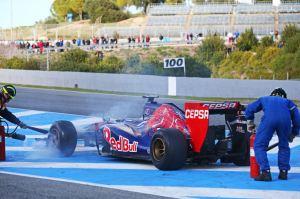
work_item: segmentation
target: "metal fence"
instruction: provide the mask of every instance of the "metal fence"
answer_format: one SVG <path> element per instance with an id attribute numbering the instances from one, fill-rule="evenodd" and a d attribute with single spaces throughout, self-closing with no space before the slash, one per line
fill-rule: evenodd
<path id="1" fill-rule="evenodd" d="M 191 26 L 202 25 L 200 20 L 208 14 L 198 13 L 198 16 L 195 12 L 189 21 L 189 14 L 180 15 L 176 14 L 171 16 L 152 16 L 148 16 L 145 21 L 137 25 L 127 24 L 122 25 L 118 24 L 103 24 L 99 23 L 91 24 L 87 21 L 83 21 L 74 23 L 52 24 L 38 24 L 34 26 L 23 27 L 19 27 L 11 29 L 0 29 L 0 41 L 33 40 L 33 41 L 40 40 L 57 40 L 61 38 L 65 40 L 77 38 L 86 39 L 96 36 L 106 35 L 111 36 L 115 33 L 118 33 L 121 38 L 125 38 L 131 35 L 132 36 L 147 34 L 146 30 L 148 30 L 150 36 L 156 36 L 161 33 L 168 37 L 172 37 L 180 35 L 184 32 L 188 32 Z M 245 8 L 247 12 L 250 8 L 254 9 L 253 13 L 245 15 L 239 14 L 239 17 L 244 16 L 243 20 L 247 22 L 252 20 L 254 23 L 260 20 L 253 20 L 249 17 L 256 18 L 261 17 L 261 14 L 257 16 L 257 12 L 263 12 L 266 17 L 275 19 L 276 13 L 279 15 L 279 25 L 281 22 L 283 13 L 291 13 L 288 15 L 295 15 L 291 21 L 287 16 L 285 23 L 293 23 L 300 24 L 299 11 L 300 13 L 300 2 L 291 4 L 287 2 L 285 2 L 272 12 L 265 14 L 265 9 L 273 8 L 273 5 L 256 4 L 252 5 L 226 4 L 198 4 L 194 5 L 194 8 L 200 8 L 206 11 L 210 10 L 215 13 L 218 8 L 226 9 L 232 5 L 232 9 Z M 238 20 L 229 20 L 228 28 L 222 28 L 233 30 L 235 25 L 238 25 Z M 227 17 L 234 19 L 238 17 L 236 13 L 234 14 L 219 14 L 215 16 Z M 181 9 L 185 10 L 188 8 L 185 5 L 181 4 L 176 6 L 176 9 Z M 151 5 L 150 8 L 153 9 L 163 7 L 163 5 Z M 257 30 L 261 33 L 268 32 L 269 29 L 264 30 Z M 278 22 L 274 19 L 274 28 Z M 161 29 L 164 31 L 159 33 L 156 29 Z M 165 31 L 163 28 L 172 31 Z M 203 30 L 204 32 L 208 32 L 208 30 Z M 154 31 L 153 35 L 150 34 Z M 163 11 L 165 9 L 159 9 Z M 212 16 L 215 14 L 208 15 Z"/>

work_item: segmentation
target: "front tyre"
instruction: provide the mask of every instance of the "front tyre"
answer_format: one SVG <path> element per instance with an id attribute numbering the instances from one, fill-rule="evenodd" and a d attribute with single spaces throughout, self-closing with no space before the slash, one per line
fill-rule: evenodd
<path id="1" fill-rule="evenodd" d="M 151 159 L 155 167 L 156 167 L 161 170 L 177 170 L 183 167 L 186 161 L 187 157 L 187 142 L 183 133 L 176 129 L 161 129 L 156 132 L 152 138 L 150 148 L 151 155 Z"/>
<path id="2" fill-rule="evenodd" d="M 77 134 L 76 130 L 74 126 L 71 122 L 61 120 L 63 121 L 57 121 L 53 123 L 50 129 L 48 137 L 48 146 L 56 148 L 59 152 L 62 155 L 67 157 L 72 155 L 76 147 L 77 143 Z"/>

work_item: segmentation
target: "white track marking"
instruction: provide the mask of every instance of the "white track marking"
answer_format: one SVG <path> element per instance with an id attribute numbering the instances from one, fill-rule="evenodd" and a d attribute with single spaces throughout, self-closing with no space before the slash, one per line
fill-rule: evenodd
<path id="1" fill-rule="evenodd" d="M 13 114 L 17 117 L 29 116 L 39 114 L 43 114 L 47 112 L 42 111 L 28 110 L 29 111 L 24 111 L 15 113 Z"/>
<path id="2" fill-rule="evenodd" d="M 41 146 L 31 147 L 6 147 L 6 151 L 15 151 L 32 152 L 36 152 L 49 151 L 45 145 Z M 96 147 L 76 147 L 75 151 L 97 151 Z"/>
<path id="3" fill-rule="evenodd" d="M 0 162 L 0 168 L 10 167 L 19 168 L 62 168 L 91 169 L 116 169 L 116 170 L 120 169 L 135 170 L 133 169 L 152 170 L 157 170 L 153 165 L 149 164 L 144 164 L 120 163 L 115 163 L 117 164 L 111 163 L 77 163 L 73 162 L 71 163 L 51 162 Z"/>
<path id="4" fill-rule="evenodd" d="M 130 163 L 120 163 L 122 162 L 114 163 L 83 163 L 65 162 L 67 163 L 59 162 L 0 162 L 0 168 L 6 167 L 23 168 L 67 168 L 96 169 L 123 169 L 134 170 L 138 169 L 143 170 L 157 170 L 152 164 Z M 249 172 L 249 167 L 245 167 L 227 166 L 220 165 L 213 167 L 197 167 L 193 166 L 193 167 L 186 166 L 183 170 L 187 170 L 197 172 L 205 171 L 238 172 Z M 300 167 L 293 167 L 288 173 L 300 173 Z M 271 170 L 275 173 L 279 172 L 277 167 L 271 167 Z"/>
<path id="5" fill-rule="evenodd" d="M 43 135 L 26 135 L 26 139 L 37 139 L 35 138 L 39 139 L 43 139 L 48 137 L 48 135 L 47 135 L 41 134 Z"/>
<path id="6" fill-rule="evenodd" d="M 109 186 L 105 185 L 105 187 L 113 188 L 123 190 L 137 192 L 146 194 L 150 194 L 168 197 L 179 198 L 187 198 L 210 197 L 217 198 L 215 197 L 226 198 L 286 198 L 284 199 L 293 198 L 300 198 L 300 191 L 289 191 L 267 190 L 245 189 L 218 188 L 200 187 L 182 187 L 184 186 L 179 187 L 161 186 L 129 186 L 111 185 Z"/>
<path id="7" fill-rule="evenodd" d="M 293 148 L 300 145 L 300 137 L 296 137 L 292 143 L 289 143 L 289 145 L 292 151 L 292 147 Z M 270 142 L 269 146 L 278 142 L 278 138 L 277 136 L 273 136 L 272 140 Z M 278 147 L 275 147 L 275 148 L 267 152 L 270 154 L 273 154 L 278 153 Z"/>
<path id="8" fill-rule="evenodd" d="M 126 191 L 131 191 L 146 194 L 151 194 L 161 196 L 177 198 L 184 198 L 189 199 L 197 197 L 206 197 L 243 198 L 283 198 L 287 199 L 292 198 L 299 198 L 300 192 L 298 191 L 289 191 L 267 190 L 243 189 L 216 188 L 200 187 L 186 187 L 182 186 L 178 187 L 162 186 L 133 186 L 111 185 L 91 183 L 73 180 L 68 180 L 57 178 L 47 177 L 43 177 L 34 175 L 22 174 L 11 172 L 0 171 L 0 173 L 20 176 L 27 177 L 57 181 L 62 182 L 73 183 L 98 187 L 113 188 Z"/>

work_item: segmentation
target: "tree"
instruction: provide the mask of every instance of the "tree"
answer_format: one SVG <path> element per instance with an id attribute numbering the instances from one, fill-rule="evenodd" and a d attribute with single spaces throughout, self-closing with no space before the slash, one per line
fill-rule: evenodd
<path id="1" fill-rule="evenodd" d="M 131 4 L 131 0 L 115 0 L 115 4 L 120 8 L 124 8 L 126 5 L 130 5 Z"/>
<path id="2" fill-rule="evenodd" d="M 163 3 L 166 1 L 164 0 L 132 0 L 132 4 L 138 6 L 138 7 L 142 7 L 144 8 L 144 12 L 146 12 L 147 6 L 151 3 Z"/>
<path id="3" fill-rule="evenodd" d="M 286 26 L 285 26 L 283 31 L 282 34 L 281 40 L 284 42 L 285 42 L 290 38 L 297 34 L 297 32 L 300 32 L 300 31 L 294 24 L 290 24 Z"/>
<path id="4" fill-rule="evenodd" d="M 69 0 L 69 6 L 72 10 L 73 11 L 77 14 L 79 15 L 81 21 L 83 19 L 82 14 L 83 16 L 83 12 L 84 4 L 85 0 Z"/>
<path id="5" fill-rule="evenodd" d="M 120 10 L 118 6 L 109 0 L 86 0 L 84 6 L 84 11 L 87 12 L 90 18 L 92 23 L 93 23 L 99 18 L 101 18 L 101 22 L 105 22 L 103 23 L 110 22 L 114 22 L 126 19 L 130 16 L 129 15 Z"/>
<path id="6" fill-rule="evenodd" d="M 288 38 L 284 46 L 284 48 L 283 48 L 285 53 L 296 53 L 300 48 L 300 31 L 293 36 Z"/>
<path id="7" fill-rule="evenodd" d="M 271 36 L 266 36 L 262 38 L 260 42 L 261 46 L 266 47 L 272 46 L 274 43 L 274 42 Z"/>
<path id="8" fill-rule="evenodd" d="M 197 50 L 197 54 L 200 61 L 200 62 L 208 64 L 213 60 L 219 60 L 218 56 L 219 57 L 225 57 L 225 48 L 224 41 L 220 36 L 210 35 L 204 39 L 202 43 Z"/>
<path id="9" fill-rule="evenodd" d="M 172 4 L 177 3 L 182 3 L 184 1 L 182 0 L 165 0 L 165 3 L 174 3 Z"/>
<path id="10" fill-rule="evenodd" d="M 66 19 L 67 14 L 71 11 L 70 5 L 70 1 L 68 0 L 54 0 L 53 4 L 52 5 L 52 13 L 57 17 L 59 21 L 65 21 Z"/>
<path id="11" fill-rule="evenodd" d="M 258 42 L 258 40 L 253 32 L 253 30 L 251 27 L 250 29 L 246 29 L 244 33 L 242 33 L 240 37 L 238 39 L 237 43 L 237 47 L 242 51 L 248 51 L 252 49 L 253 49 L 253 47 L 257 46 Z"/>

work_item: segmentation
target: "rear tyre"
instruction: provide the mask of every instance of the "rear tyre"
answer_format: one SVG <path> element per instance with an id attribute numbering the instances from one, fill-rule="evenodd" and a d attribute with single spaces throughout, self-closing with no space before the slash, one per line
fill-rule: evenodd
<path id="1" fill-rule="evenodd" d="M 176 129 L 159 129 L 154 135 L 151 141 L 150 149 L 152 162 L 153 162 L 154 166 L 161 170 L 177 170 L 183 167 L 186 161 L 187 157 L 187 142 L 183 133 Z"/>
<path id="2" fill-rule="evenodd" d="M 49 132 L 48 139 L 48 146 L 56 148 L 59 152 L 62 155 L 67 157 L 72 155 L 76 147 L 77 143 L 77 134 L 76 130 L 74 126 L 71 122 L 67 121 L 56 121 L 51 127 Z"/>

